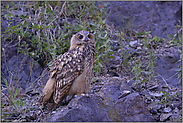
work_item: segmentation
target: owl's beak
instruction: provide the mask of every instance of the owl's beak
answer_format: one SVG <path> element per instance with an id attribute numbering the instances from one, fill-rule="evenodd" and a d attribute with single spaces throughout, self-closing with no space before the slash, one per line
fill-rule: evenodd
<path id="1" fill-rule="evenodd" d="M 85 41 L 88 42 L 88 38 L 86 38 Z"/>

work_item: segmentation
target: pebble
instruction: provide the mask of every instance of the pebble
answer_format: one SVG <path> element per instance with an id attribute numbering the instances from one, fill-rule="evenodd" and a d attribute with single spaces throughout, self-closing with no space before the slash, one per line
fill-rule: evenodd
<path id="1" fill-rule="evenodd" d="M 156 109 L 152 109 L 151 108 L 150 113 L 155 114 L 157 114 L 157 110 Z"/>
<path id="2" fill-rule="evenodd" d="M 166 121 L 171 115 L 172 117 L 172 113 L 164 114 L 163 112 L 160 116 L 160 120 L 161 122 Z"/>
<path id="3" fill-rule="evenodd" d="M 38 115 L 42 113 L 41 112 L 40 109 L 37 113 Z"/>
<path id="4" fill-rule="evenodd" d="M 55 114 L 56 112 L 57 111 L 52 111 L 52 114 Z"/>
<path id="5" fill-rule="evenodd" d="M 159 85 L 155 85 L 149 88 L 149 90 L 151 90 L 155 89 L 159 87 Z"/>
<path id="6" fill-rule="evenodd" d="M 119 53 L 123 50 L 120 49 L 116 52 L 120 52 Z"/>
<path id="7" fill-rule="evenodd" d="M 143 49 L 141 47 L 137 47 L 137 51 L 141 51 Z"/>
<path id="8" fill-rule="evenodd" d="M 165 48 L 169 48 L 169 45 L 165 45 Z"/>
<path id="9" fill-rule="evenodd" d="M 131 41 L 129 44 L 130 47 L 135 48 L 137 47 L 137 43 L 139 42 L 135 41 Z"/>
<path id="10" fill-rule="evenodd" d="M 39 92 L 30 92 L 31 97 L 32 96 L 37 95 L 39 95 Z"/>
<path id="11" fill-rule="evenodd" d="M 165 107 L 163 111 L 167 113 L 171 112 L 173 110 L 169 107 L 166 108 Z"/>
<path id="12" fill-rule="evenodd" d="M 26 93 L 27 94 L 31 94 L 29 93 L 33 92 L 33 89 L 29 89 Z"/>
<path id="13" fill-rule="evenodd" d="M 118 56 L 114 57 L 117 59 L 114 60 L 118 61 L 116 60 L 120 60 L 122 59 Z"/>
<path id="14" fill-rule="evenodd" d="M 156 97 L 162 97 L 163 95 L 162 91 L 161 93 L 155 93 L 149 92 L 150 95 Z"/>
<path id="15" fill-rule="evenodd" d="M 179 110 L 177 107 L 175 107 L 174 111 L 176 114 Z"/>
<path id="16" fill-rule="evenodd" d="M 150 104 L 152 100 L 151 97 L 146 97 L 145 103 L 148 104 Z"/>
<path id="17" fill-rule="evenodd" d="M 161 107 L 161 105 L 156 103 L 156 104 L 151 103 L 148 107 L 150 109 L 154 109 L 159 110 Z"/>
<path id="18" fill-rule="evenodd" d="M 141 43 L 138 45 L 142 46 L 145 44 Z"/>
<path id="19" fill-rule="evenodd" d="M 117 98 L 119 99 L 124 97 L 130 94 L 132 92 L 125 90 L 124 90 L 120 96 Z"/>

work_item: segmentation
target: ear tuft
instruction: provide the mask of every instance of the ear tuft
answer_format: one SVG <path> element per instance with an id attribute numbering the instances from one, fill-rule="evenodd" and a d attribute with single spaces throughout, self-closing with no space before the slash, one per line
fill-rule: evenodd
<path id="1" fill-rule="evenodd" d="M 93 34 L 95 32 L 93 31 L 91 32 L 89 32 Z"/>
<path id="2" fill-rule="evenodd" d="M 71 33 L 76 34 L 78 32 L 73 32 Z"/>

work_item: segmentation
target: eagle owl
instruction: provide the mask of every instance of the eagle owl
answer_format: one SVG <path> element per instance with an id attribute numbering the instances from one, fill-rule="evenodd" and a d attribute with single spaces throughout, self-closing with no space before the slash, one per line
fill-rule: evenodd
<path id="1" fill-rule="evenodd" d="M 59 57 L 52 63 L 52 67 L 49 72 L 49 79 L 43 89 L 42 94 L 38 101 L 40 105 L 44 106 L 49 100 L 51 97 L 55 104 L 57 104 L 63 100 L 67 95 L 79 95 L 83 93 L 87 93 L 89 90 L 89 85 L 93 76 L 94 59 L 95 51 L 95 41 L 94 36 L 91 32 L 85 31 L 81 31 L 77 33 L 71 38 L 70 45 L 70 49 L 65 53 Z"/>

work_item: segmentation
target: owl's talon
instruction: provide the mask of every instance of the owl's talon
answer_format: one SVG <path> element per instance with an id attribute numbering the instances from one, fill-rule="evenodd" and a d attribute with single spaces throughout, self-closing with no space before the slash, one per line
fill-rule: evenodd
<path id="1" fill-rule="evenodd" d="M 90 97 L 90 94 L 86 93 L 87 94 L 82 93 L 81 95 L 86 97 Z"/>

